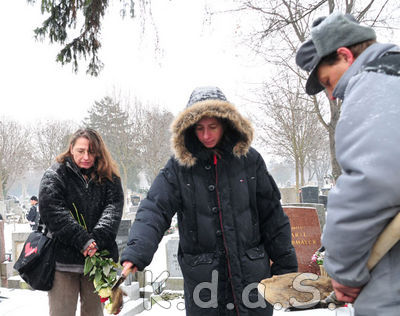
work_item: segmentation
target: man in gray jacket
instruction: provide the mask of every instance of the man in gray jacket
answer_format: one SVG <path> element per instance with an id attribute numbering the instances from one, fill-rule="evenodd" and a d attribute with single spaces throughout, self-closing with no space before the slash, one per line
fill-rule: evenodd
<path id="1" fill-rule="evenodd" d="M 355 303 L 355 315 L 379 315 L 392 316 L 400 314 L 400 242 L 388 252 L 370 273 L 367 268 L 366 264 L 372 247 L 379 234 L 400 209 L 400 61 L 399 47 L 392 44 L 381 44 L 376 42 L 376 35 L 372 28 L 358 24 L 353 17 L 336 12 L 326 17 L 317 19 L 313 24 L 310 40 L 306 41 L 297 52 L 296 61 L 300 67 L 310 73 L 306 86 L 306 92 L 312 96 L 325 89 L 331 99 L 339 98 L 343 100 L 341 114 L 336 130 L 336 155 L 342 169 L 342 174 L 337 180 L 336 186 L 329 193 L 327 210 L 327 220 L 322 242 L 326 249 L 324 266 L 331 277 L 337 298 L 342 301 Z"/>

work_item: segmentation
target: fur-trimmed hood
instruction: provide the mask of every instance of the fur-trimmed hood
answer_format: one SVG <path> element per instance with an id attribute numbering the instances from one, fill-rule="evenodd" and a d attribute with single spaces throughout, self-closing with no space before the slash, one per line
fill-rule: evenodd
<path id="1" fill-rule="evenodd" d="M 245 156 L 249 150 L 253 137 L 254 131 L 250 122 L 240 114 L 233 104 L 227 101 L 222 92 L 217 87 L 206 87 L 204 88 L 198 88 L 194 90 L 189 101 L 188 105 L 184 111 L 179 114 L 171 125 L 172 135 L 172 148 L 176 158 L 180 165 L 190 167 L 195 165 L 197 159 L 191 150 L 189 150 L 185 142 L 185 135 L 192 126 L 205 117 L 216 117 L 228 121 L 231 128 L 233 128 L 238 135 L 238 139 L 233 146 L 232 153 L 238 157 Z"/>

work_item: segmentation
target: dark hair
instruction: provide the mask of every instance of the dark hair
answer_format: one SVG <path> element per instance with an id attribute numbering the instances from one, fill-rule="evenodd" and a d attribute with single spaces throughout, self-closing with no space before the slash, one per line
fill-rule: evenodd
<path id="1" fill-rule="evenodd" d="M 214 118 L 218 120 L 221 124 L 223 129 L 223 133 L 219 143 L 217 146 L 233 147 L 241 138 L 241 134 L 234 126 L 232 122 L 228 119 L 215 116 L 202 116 L 198 121 L 198 122 L 202 119 L 208 117 Z M 184 140 L 185 146 L 189 152 L 194 153 L 198 152 L 202 146 L 202 145 L 196 134 L 195 129 L 197 123 L 189 127 L 184 133 Z"/>
<path id="2" fill-rule="evenodd" d="M 34 196 L 31 196 L 30 200 L 38 201 L 38 200 L 37 196 L 33 195 Z"/>
<path id="3" fill-rule="evenodd" d="M 354 58 L 357 58 L 366 48 L 375 43 L 377 42 L 374 38 L 373 40 L 369 40 L 358 43 L 347 47 L 352 53 Z M 339 58 L 336 50 L 330 54 L 322 58 L 318 66 L 321 65 L 332 65 L 336 64 Z"/>
<path id="4" fill-rule="evenodd" d="M 119 171 L 117 165 L 113 159 L 104 142 L 98 132 L 90 128 L 86 128 L 84 129 L 80 129 L 75 132 L 70 139 L 67 150 L 56 157 L 56 161 L 60 163 L 64 163 L 66 157 L 71 157 L 71 149 L 75 144 L 78 139 L 82 137 L 86 138 L 89 142 L 89 150 L 95 153 L 95 170 L 99 178 L 99 182 L 106 178 L 112 181 L 113 174 L 119 177 L 120 176 Z"/>

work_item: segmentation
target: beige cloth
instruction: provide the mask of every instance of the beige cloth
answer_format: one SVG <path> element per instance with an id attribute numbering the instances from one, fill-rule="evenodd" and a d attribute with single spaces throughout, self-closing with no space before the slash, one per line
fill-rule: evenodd
<path id="1" fill-rule="evenodd" d="M 76 310 L 77 308 L 78 296 L 80 296 L 80 316 L 103 316 L 103 305 L 100 301 L 100 297 L 94 291 L 93 282 L 88 279 L 87 277 L 80 273 L 56 271 L 53 287 L 48 293 L 49 301 L 49 308 L 50 316 L 75 316 Z"/>

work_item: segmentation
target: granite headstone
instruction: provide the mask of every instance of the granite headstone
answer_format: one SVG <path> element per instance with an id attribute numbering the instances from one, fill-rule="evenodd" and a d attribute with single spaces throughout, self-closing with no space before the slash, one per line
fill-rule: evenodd
<path id="1" fill-rule="evenodd" d="M 292 231 L 292 243 L 296 251 L 299 269 L 299 272 L 306 272 L 319 273 L 319 268 L 318 270 L 310 264 L 312 256 L 321 246 L 321 231 L 317 213 L 315 208 L 307 207 L 292 207 L 284 206 L 283 208 L 284 212 L 288 215 Z"/>
<path id="2" fill-rule="evenodd" d="M 172 237 L 166 244 L 167 269 L 169 273 L 169 277 L 166 281 L 166 288 L 169 290 L 176 290 L 180 291 L 183 290 L 183 276 L 179 264 L 177 256 L 179 244 L 179 238 Z"/>
<path id="3" fill-rule="evenodd" d="M 318 203 L 319 189 L 317 186 L 306 186 L 301 188 L 301 195 L 302 199 L 301 202 L 304 203 Z"/>
<path id="4" fill-rule="evenodd" d="M 308 207 L 315 208 L 317 212 L 320 225 L 321 232 L 323 232 L 323 230 L 326 220 L 326 209 L 324 205 L 323 204 L 309 203 L 286 203 L 288 204 L 283 204 L 283 206 L 290 207 L 296 206 L 297 207 Z"/>
<path id="5" fill-rule="evenodd" d="M 170 277 L 182 277 L 182 273 L 179 264 L 177 256 L 179 243 L 179 239 L 177 238 L 171 238 L 166 244 L 166 249 L 167 267 Z"/>
<path id="6" fill-rule="evenodd" d="M 131 220 L 123 219 L 122 219 L 119 227 L 116 239 L 117 247 L 118 245 L 119 254 L 121 254 L 122 250 L 125 248 L 128 241 L 130 228 L 131 228 Z"/>

